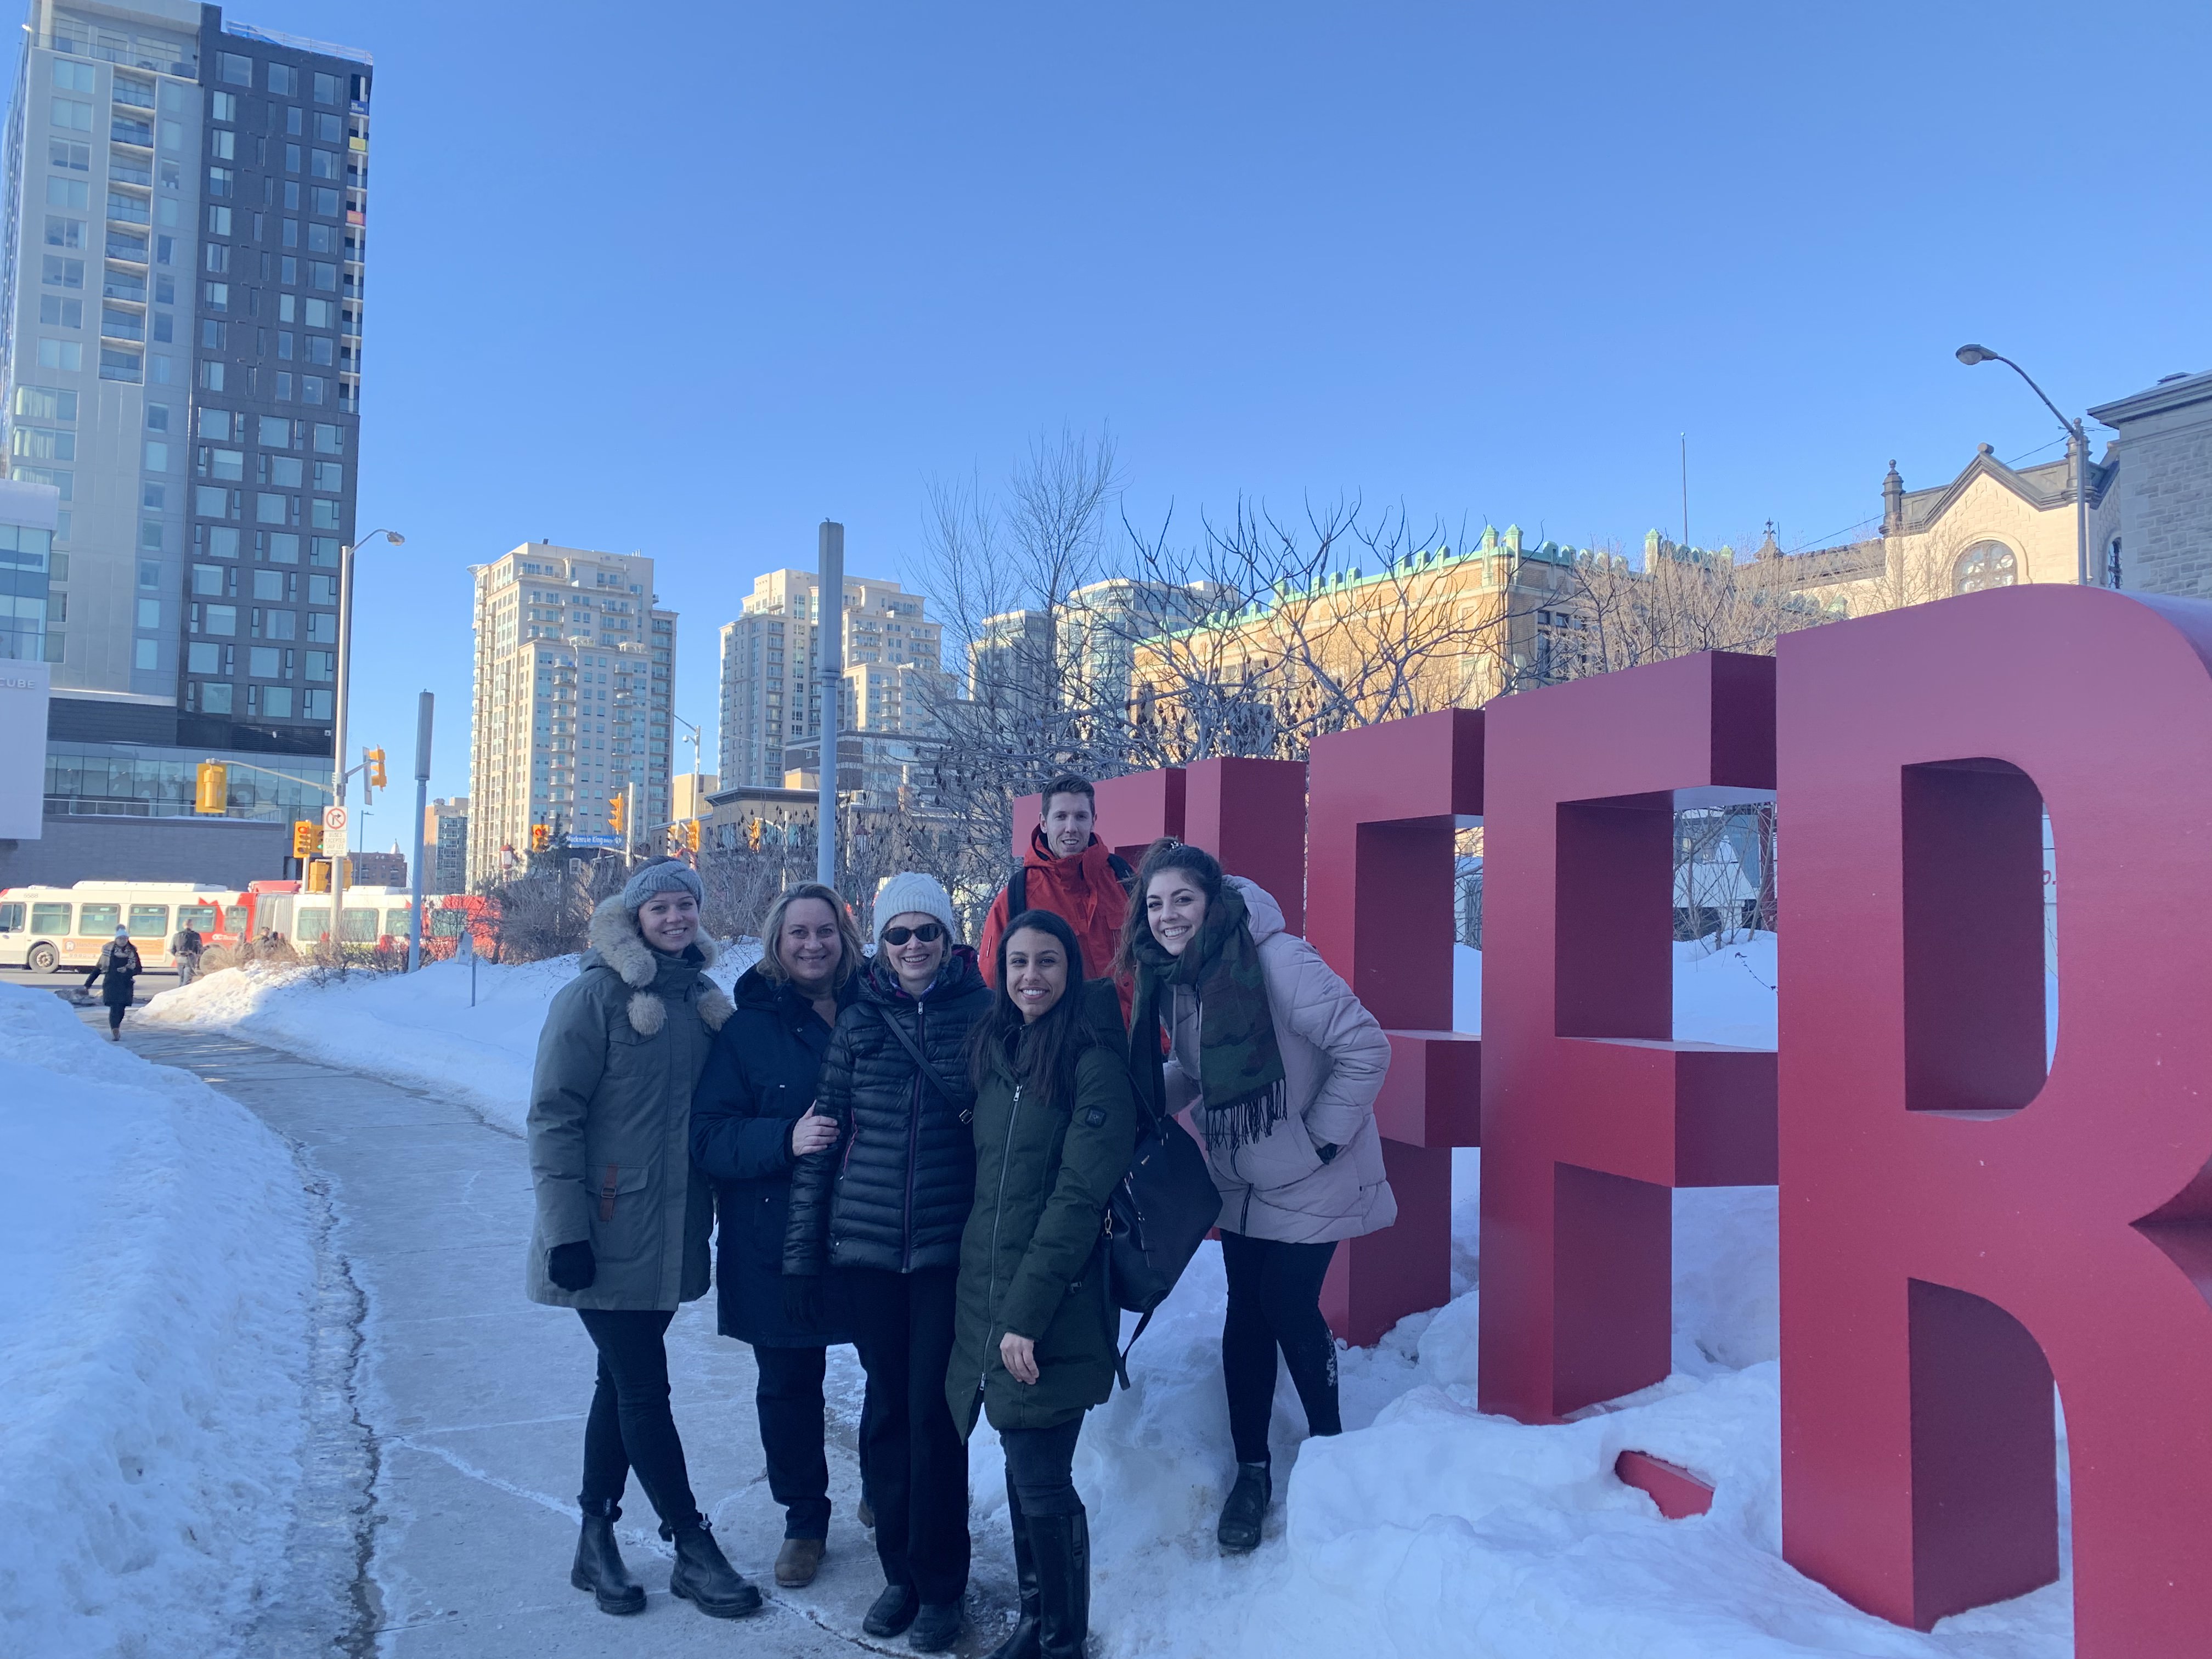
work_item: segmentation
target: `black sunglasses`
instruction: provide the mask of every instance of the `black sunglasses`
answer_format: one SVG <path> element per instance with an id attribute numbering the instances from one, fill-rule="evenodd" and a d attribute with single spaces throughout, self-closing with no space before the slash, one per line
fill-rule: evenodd
<path id="1" fill-rule="evenodd" d="M 893 946 L 903 945 L 911 939 L 917 939 L 925 944 L 934 943 L 943 938 L 945 931 L 940 924 L 931 921 L 914 927 L 887 927 L 881 935 L 884 942 Z"/>

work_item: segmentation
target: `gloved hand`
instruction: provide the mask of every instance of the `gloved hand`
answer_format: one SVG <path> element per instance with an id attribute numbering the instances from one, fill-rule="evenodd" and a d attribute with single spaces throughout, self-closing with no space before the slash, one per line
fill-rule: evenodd
<path id="1" fill-rule="evenodd" d="M 592 1246 L 587 1239 L 555 1246 L 549 1253 L 547 1273 L 552 1283 L 562 1289 L 573 1292 L 589 1288 L 596 1279 L 596 1262 Z"/>
<path id="2" fill-rule="evenodd" d="M 782 1279 L 783 1307 L 787 1319 L 801 1329 L 813 1331 L 820 1326 L 824 1298 L 824 1287 L 821 1276 L 786 1273 Z"/>

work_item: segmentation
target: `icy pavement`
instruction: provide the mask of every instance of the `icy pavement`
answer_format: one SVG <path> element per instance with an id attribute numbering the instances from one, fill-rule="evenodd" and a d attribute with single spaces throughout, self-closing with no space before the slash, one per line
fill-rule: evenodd
<path id="1" fill-rule="evenodd" d="M 554 1656 L 746 1652 L 798 1656 L 853 1653 L 862 1614 L 883 1583 L 871 1542 L 853 1517 L 858 1476 L 850 1446 L 862 1380 L 850 1349 L 832 1350 L 833 1501 L 830 1553 L 814 1585 L 798 1592 L 775 1588 L 770 1570 L 783 1522 L 768 1492 L 755 1425 L 750 1349 L 714 1334 L 712 1297 L 686 1306 L 670 1331 L 675 1406 L 696 1490 L 733 1562 L 770 1597 L 763 1613 L 736 1624 L 708 1619 L 665 1594 L 670 1559 L 635 1480 L 622 1526 L 625 1552 L 650 1595 L 644 1615 L 606 1617 L 568 1585 L 583 1421 L 594 1375 L 592 1349 L 574 1315 L 527 1303 L 521 1286 L 532 1197 L 521 1140 L 462 1105 L 222 1036 L 133 1024 L 125 1042 L 147 1059 L 195 1073 L 288 1138 L 330 1207 L 322 1302 L 336 1371 L 312 1432 L 332 1438 L 319 1486 L 312 1463 L 302 1516 L 321 1537 L 295 1536 L 283 1627 L 264 1629 L 255 1647 L 270 1655 Z M 1004 1548 L 979 1535 L 974 1625 L 961 1652 L 986 1653 L 1004 1632 L 999 1613 L 1013 1601 Z M 356 1414 L 362 1443 L 354 1474 L 374 1480 L 372 1504 L 348 1497 L 345 1435 Z M 358 1356 L 343 1339 L 358 1297 Z M 337 1582 L 366 1560 L 361 1583 Z"/>

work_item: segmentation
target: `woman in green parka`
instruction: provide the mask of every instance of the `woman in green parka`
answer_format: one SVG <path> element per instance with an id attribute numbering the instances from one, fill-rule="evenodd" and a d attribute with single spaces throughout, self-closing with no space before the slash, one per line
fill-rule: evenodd
<path id="1" fill-rule="evenodd" d="M 1054 913 L 1030 909 L 1011 921 L 999 943 L 992 1011 L 975 1024 L 970 1062 L 975 1085 L 975 1200 L 962 1239 L 953 1354 L 946 1384 L 956 1424 L 968 1435 L 981 1408 L 1001 1436 L 1021 1600 L 1020 1623 L 991 1659 L 1080 1659 L 1087 1631 L 1089 1592 L 1088 1518 L 1072 1480 L 1073 1458 L 1085 1412 L 1109 1399 L 1113 1383 L 1120 1318 L 1108 1295 L 1100 1244 L 1103 1211 L 1134 1150 L 1138 1111 L 1121 1054 L 1098 1040 L 1083 1013 L 1082 953 L 1070 925 Z"/>

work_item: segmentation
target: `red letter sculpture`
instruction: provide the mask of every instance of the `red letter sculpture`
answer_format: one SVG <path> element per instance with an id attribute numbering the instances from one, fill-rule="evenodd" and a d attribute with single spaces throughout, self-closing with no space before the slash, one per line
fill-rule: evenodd
<path id="1" fill-rule="evenodd" d="M 1677 1187 L 1771 1183 L 1775 1179 L 1774 1053 L 1672 1040 L 1673 815 L 1676 808 L 1765 799 L 1774 786 L 1772 659 L 1710 653 L 1571 683 L 1497 702 L 1487 710 L 1485 852 L 1483 1106 L 1479 1395 L 1482 1409 L 1540 1423 L 1664 1379 L 1671 1366 L 1671 1190 Z"/>
<path id="2" fill-rule="evenodd" d="M 1780 793 L 1784 902 L 1780 1050 L 1784 1546 L 1788 1559 L 1863 1607 L 1913 1626 L 2046 1583 L 2057 1574 L 2052 1376 L 2063 1400 L 2071 1455 L 2076 1653 L 2083 1659 L 2166 1659 L 2212 1647 L 2212 606 L 2063 587 L 2026 586 L 1790 635 L 1779 647 Z M 2048 805 L 2059 878 L 2059 1042 L 2045 1079 L 2039 806 Z"/>
<path id="3" fill-rule="evenodd" d="M 1351 1242 L 1334 1260 L 1322 1304 L 1335 1334 L 1358 1346 L 1370 1345 L 1403 1316 L 1449 1301 L 1452 1147 L 1479 1144 L 1480 1041 L 1452 1033 L 1454 829 L 1479 821 L 1483 804 L 1483 714 L 1452 709 L 1316 738 L 1310 757 L 1309 938 L 1392 1037 L 1392 1063 L 1376 1113 L 1398 1215 L 1395 1226 Z"/>

